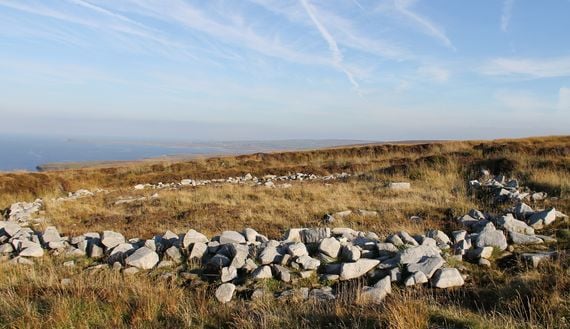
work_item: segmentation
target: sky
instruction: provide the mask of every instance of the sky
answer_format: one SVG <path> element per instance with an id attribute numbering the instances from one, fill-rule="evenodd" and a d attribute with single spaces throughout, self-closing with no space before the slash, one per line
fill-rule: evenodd
<path id="1" fill-rule="evenodd" d="M 3 133 L 192 140 L 358 139 L 377 140 L 448 139 L 479 139 L 570 134 L 570 0 L 375 0 L 57 0 L 0 0 L 0 110 Z"/>

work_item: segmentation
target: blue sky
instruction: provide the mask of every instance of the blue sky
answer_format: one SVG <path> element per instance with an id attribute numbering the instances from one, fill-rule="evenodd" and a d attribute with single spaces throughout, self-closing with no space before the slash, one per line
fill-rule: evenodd
<path id="1" fill-rule="evenodd" d="M 325 138 L 367 139 L 379 140 L 492 138 L 570 133 L 570 0 L 495 0 L 462 1 L 456 0 L 210 0 L 206 1 L 174 0 L 0 0 L 0 108 L 5 132 L 14 133 L 192 139 L 197 140 Z"/>

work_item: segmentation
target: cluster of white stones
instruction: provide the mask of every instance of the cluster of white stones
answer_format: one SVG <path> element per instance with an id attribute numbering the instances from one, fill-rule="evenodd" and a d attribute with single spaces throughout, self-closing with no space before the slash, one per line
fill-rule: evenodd
<path id="1" fill-rule="evenodd" d="M 199 278 L 220 284 L 215 294 L 220 302 L 230 301 L 237 285 L 243 290 L 260 280 L 274 279 L 289 284 L 314 276 L 327 283 L 362 278 L 367 283 L 360 293 L 360 299 L 378 303 L 389 293 L 393 282 L 406 286 L 418 285 L 427 283 L 434 288 L 446 288 L 464 285 L 464 276 L 455 268 L 446 266 L 446 258 L 451 246 L 450 240 L 445 233 L 435 230 L 429 231 L 424 235 L 413 236 L 403 231 L 383 239 L 372 232 L 360 232 L 347 228 L 301 228 L 288 230 L 282 240 L 271 240 L 250 228 L 241 231 L 226 231 L 210 239 L 193 229 L 181 235 L 168 231 L 162 235 L 146 239 L 132 238 L 127 240 L 122 234 L 114 231 L 92 232 L 72 237 L 62 236 L 54 226 L 49 227 L 41 233 L 9 221 L 0 222 L 0 252 L 5 260 L 18 264 L 33 264 L 33 258 L 40 257 L 47 253 L 60 257 L 90 257 L 100 263 L 87 268 L 93 270 L 108 267 L 130 274 L 158 268 L 177 268 L 179 276 L 192 263 L 200 264 Z M 325 287 L 306 291 L 308 297 L 323 299 L 336 299 L 336 290 Z M 304 296 L 303 290 L 294 292 L 287 290 L 278 294 L 279 299 L 300 294 Z M 65 266 L 73 266 L 73 262 L 68 261 Z M 256 292 L 257 297 L 265 292 Z"/>
<path id="2" fill-rule="evenodd" d="M 492 176 L 487 170 L 482 170 L 482 177 L 479 179 L 469 181 L 469 185 L 472 189 L 479 190 L 485 189 L 493 192 L 494 194 L 495 201 L 500 202 L 511 201 L 509 200 L 518 201 L 530 200 L 533 201 L 540 201 L 546 199 L 548 195 L 546 192 L 536 192 L 520 186 L 518 180 L 513 178 L 509 179 L 503 175 Z"/>
<path id="3" fill-rule="evenodd" d="M 279 176 L 275 175 L 266 175 L 261 177 L 257 177 L 250 174 L 249 173 L 243 176 L 232 177 L 217 179 L 207 179 L 203 180 L 197 179 L 182 179 L 180 182 L 166 183 L 159 182 L 158 184 L 138 184 L 134 186 L 134 190 L 153 189 L 173 189 L 190 186 L 202 186 L 214 184 L 238 184 L 261 185 L 269 187 L 279 187 L 286 188 L 291 187 L 291 185 L 283 182 L 294 181 L 328 181 L 351 177 L 351 175 L 343 172 L 343 173 L 321 176 L 313 174 L 299 173 L 288 175 Z M 283 183 L 278 185 L 277 183 Z"/>

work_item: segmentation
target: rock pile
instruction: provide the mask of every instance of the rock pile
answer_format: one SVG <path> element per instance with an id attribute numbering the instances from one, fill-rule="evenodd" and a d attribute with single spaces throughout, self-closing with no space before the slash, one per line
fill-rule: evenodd
<path id="1" fill-rule="evenodd" d="M 89 269 L 98 269 L 106 266 L 131 274 L 144 270 L 178 266 L 178 271 L 184 271 L 190 263 L 200 264 L 200 276 L 203 280 L 222 283 L 214 294 L 221 303 L 230 301 L 237 285 L 240 291 L 252 286 L 256 281 L 274 279 L 291 285 L 303 278 L 314 276 L 325 282 L 339 282 L 356 279 L 362 280 L 366 283 L 360 292 L 362 301 L 378 303 L 390 292 L 392 283 L 410 286 L 429 283 L 431 287 L 446 288 L 464 285 L 464 276 L 457 270 L 446 265 L 446 253 L 452 246 L 450 238 L 444 232 L 432 230 L 423 235 L 413 236 L 403 231 L 382 239 L 372 232 L 360 232 L 347 228 L 300 228 L 288 230 L 281 241 L 271 240 L 250 228 L 241 231 L 225 231 L 211 239 L 193 229 L 179 235 L 169 231 L 162 235 L 147 239 L 132 238 L 127 240 L 121 233 L 110 231 L 85 233 L 79 236 L 70 237 L 62 236 L 54 226 L 48 227 L 41 233 L 9 221 L 0 222 L 0 252 L 3 258 L 17 264 L 34 264 L 31 259 L 49 254 L 62 257 L 90 257 L 100 262 Z M 336 289 L 311 289 L 300 297 L 328 300 L 336 298 Z M 287 298 L 300 292 L 283 291 L 278 297 Z"/>
<path id="2" fill-rule="evenodd" d="M 328 181 L 347 178 L 351 176 L 350 174 L 344 172 L 335 174 L 323 176 L 319 176 L 314 174 L 298 173 L 290 175 L 277 176 L 269 174 L 262 177 L 257 177 L 250 174 L 249 173 L 243 176 L 232 177 L 217 179 L 209 179 L 205 180 L 195 179 L 182 179 L 180 182 L 166 183 L 159 182 L 158 184 L 138 184 L 134 186 L 134 190 L 155 189 L 173 189 L 191 186 L 204 186 L 214 184 L 244 184 L 264 186 L 272 188 L 277 187 L 286 188 L 291 187 L 291 185 L 283 182 L 292 181 Z M 276 185 L 279 181 L 283 184 Z"/>
<path id="3" fill-rule="evenodd" d="M 43 205 L 43 201 L 41 199 L 37 199 L 32 202 L 18 202 L 11 205 L 7 212 L 7 218 L 9 221 L 23 223 L 31 222 L 34 216 L 39 212 Z"/>
<path id="4" fill-rule="evenodd" d="M 521 202 L 525 200 L 538 201 L 544 200 L 548 196 L 546 192 L 536 192 L 524 187 L 520 186 L 518 180 L 514 178 L 509 179 L 503 175 L 492 176 L 489 172 L 484 171 L 483 176 L 479 179 L 469 181 L 469 185 L 472 190 L 480 192 L 486 192 L 492 195 L 495 202 L 517 201 Z"/>

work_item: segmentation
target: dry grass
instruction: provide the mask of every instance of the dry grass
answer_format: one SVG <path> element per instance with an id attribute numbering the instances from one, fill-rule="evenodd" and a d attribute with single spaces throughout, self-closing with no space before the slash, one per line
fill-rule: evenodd
<path id="1" fill-rule="evenodd" d="M 366 217 L 356 214 L 336 221 L 335 225 L 386 234 L 399 230 L 406 230 L 413 233 L 436 227 L 449 231 L 458 227 L 450 219 L 473 208 L 490 208 L 485 202 L 471 197 L 466 190 L 466 180 L 475 176 L 482 166 L 519 177 L 524 185 L 548 192 L 559 199 L 533 204 L 536 208 L 552 206 L 570 214 L 570 137 L 550 137 L 516 140 L 456 142 L 417 145 L 378 145 L 305 152 L 291 152 L 205 159 L 176 164 L 130 165 L 126 167 L 102 168 L 33 173 L 0 173 L 0 209 L 14 202 L 42 197 L 46 200 L 80 188 L 106 188 L 112 192 L 72 202 L 46 202 L 45 215 L 67 235 L 111 229 L 123 232 L 126 236 L 148 238 L 169 229 L 179 233 L 194 228 L 211 236 L 227 229 L 240 229 L 249 226 L 271 237 L 279 237 L 288 227 L 321 226 L 323 214 L 349 209 L 378 210 L 378 217 Z M 521 268 L 515 260 L 501 259 L 489 270 L 466 264 L 470 277 L 462 289 L 450 291 L 394 288 L 394 292 L 383 305 L 374 307 L 354 303 L 350 288 L 335 302 L 281 302 L 269 299 L 251 302 L 239 297 L 227 306 L 214 302 L 212 288 L 179 278 L 169 281 L 161 278 L 162 270 L 130 277 L 108 270 L 88 274 L 82 270 L 88 261 L 80 259 L 78 268 L 65 268 L 60 265 L 65 260 L 55 257 L 45 257 L 33 267 L 14 267 L 0 262 L 0 326 L 10 328 L 97 328 L 101 327 L 170 328 L 192 327 L 197 328 L 311 328 L 318 327 L 363 328 L 568 328 L 570 316 L 570 283 L 568 258 L 562 257 L 557 263 L 535 270 Z M 216 178 L 240 175 L 250 172 L 255 175 L 307 172 L 324 175 L 344 171 L 354 174 L 350 179 L 333 182 L 297 182 L 289 189 L 226 185 L 159 191 L 159 199 L 115 206 L 113 201 L 122 196 L 148 196 L 155 191 L 134 191 L 130 188 L 137 183 L 173 182 L 185 178 Z M 383 187 L 388 181 L 411 180 L 413 188 L 409 191 L 394 192 Z M 547 233 L 570 228 L 569 222 L 560 222 Z M 550 248 L 568 248 L 570 241 L 563 240 Z M 408 220 L 413 214 L 425 219 L 418 223 Z M 71 278 L 71 285 L 61 286 L 62 278 Z"/>

